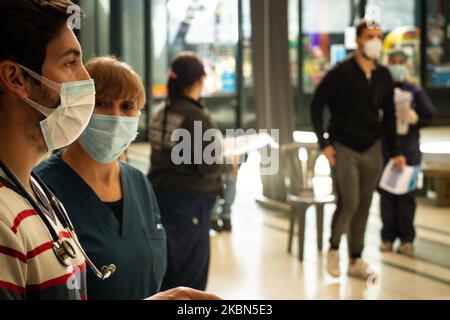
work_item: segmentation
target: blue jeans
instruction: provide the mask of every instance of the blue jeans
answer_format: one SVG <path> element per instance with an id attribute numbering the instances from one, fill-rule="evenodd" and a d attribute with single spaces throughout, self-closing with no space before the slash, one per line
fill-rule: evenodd
<path id="1" fill-rule="evenodd" d="M 230 169 L 224 178 L 224 182 L 225 186 L 224 194 L 222 198 L 219 197 L 216 201 L 212 210 L 211 217 L 212 220 L 221 219 L 230 219 L 231 217 L 232 206 L 235 200 L 237 191 L 236 189 L 237 183 L 237 176 L 233 175 Z"/>

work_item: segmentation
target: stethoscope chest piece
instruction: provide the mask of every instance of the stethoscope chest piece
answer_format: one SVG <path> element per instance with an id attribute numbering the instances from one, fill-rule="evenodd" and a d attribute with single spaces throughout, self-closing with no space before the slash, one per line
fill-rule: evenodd
<path id="1" fill-rule="evenodd" d="M 59 240 L 61 241 L 54 242 L 53 245 L 53 250 L 55 254 L 58 259 L 63 265 L 70 266 L 72 265 L 71 260 L 76 258 L 76 253 L 74 248 L 68 241 L 64 240 Z"/>
<path id="2" fill-rule="evenodd" d="M 32 195 L 30 195 L 19 179 L 0 159 L 0 173 L 4 172 L 11 181 L 13 185 L 12 189 L 16 191 L 20 195 L 26 199 L 38 214 L 48 230 L 53 241 L 53 250 L 59 262 L 63 265 L 68 267 L 72 267 L 72 259 L 76 259 L 77 255 L 73 245 L 68 241 L 60 238 L 40 206 Z M 76 237 L 74 228 L 63 205 L 37 175 L 33 173 L 32 178 L 33 185 L 42 188 L 43 197 L 47 199 L 51 206 L 57 217 L 71 237 L 75 246 L 90 267 L 100 279 L 104 280 L 110 277 L 116 270 L 116 266 L 112 264 L 102 267 L 100 271 L 92 261 L 91 261 Z M 10 185 L 9 181 L 5 181 L 4 185 Z M 2 180 L 1 175 L 0 180 Z"/>

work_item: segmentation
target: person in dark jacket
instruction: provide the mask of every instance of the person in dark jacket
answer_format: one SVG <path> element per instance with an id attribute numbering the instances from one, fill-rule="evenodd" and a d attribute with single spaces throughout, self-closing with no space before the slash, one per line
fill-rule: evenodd
<path id="1" fill-rule="evenodd" d="M 152 146 L 151 165 L 149 177 L 154 187 L 161 213 L 162 221 L 167 233 L 168 263 L 167 270 L 161 289 L 183 286 L 204 290 L 207 284 L 210 252 L 210 214 L 216 200 L 223 190 L 222 176 L 226 168 L 223 164 L 206 161 L 203 156 L 208 144 L 203 141 L 204 134 L 215 127 L 205 107 L 200 101 L 200 97 L 206 73 L 202 61 L 193 53 L 183 53 L 173 61 L 168 83 L 168 101 L 155 110 L 150 125 L 150 141 Z M 189 144 L 186 150 L 179 150 L 180 143 Z M 173 141 L 178 134 L 182 141 Z"/>
<path id="2" fill-rule="evenodd" d="M 420 87 L 408 81 L 408 68 L 406 64 L 408 60 L 407 54 L 401 49 L 393 49 L 389 55 L 389 69 L 392 75 L 396 85 L 396 92 L 398 135 L 400 146 L 400 152 L 406 156 L 407 164 L 411 166 L 417 166 L 421 164 L 422 156 L 420 149 L 420 128 L 424 127 L 431 124 L 435 109 L 426 92 Z M 414 248 L 413 244 L 415 236 L 414 219 L 416 208 L 416 191 L 403 195 L 395 195 L 381 189 L 379 191 L 381 196 L 380 205 L 383 228 L 381 234 L 383 243 L 380 248 L 381 251 L 388 252 L 393 250 L 393 243 L 399 238 L 401 243 L 397 250 L 398 253 L 411 256 L 414 252 Z M 385 165 L 393 155 L 384 142 L 383 147 Z"/>
<path id="3" fill-rule="evenodd" d="M 342 234 L 346 234 L 349 244 L 350 263 L 348 269 L 348 275 L 364 279 L 374 276 L 373 272 L 361 257 L 364 246 L 365 231 L 373 195 L 376 189 L 382 169 L 381 139 L 384 134 L 391 154 L 397 166 L 402 167 L 405 163 L 405 158 L 400 156 L 396 134 L 396 125 L 394 103 L 394 83 L 388 69 L 376 62 L 381 58 L 383 33 L 378 26 L 362 20 L 357 27 L 357 39 L 358 49 L 354 55 L 329 72 L 317 89 L 311 106 L 312 122 L 321 147 L 332 168 L 336 194 L 338 199 L 337 209 L 333 218 L 327 269 L 332 276 L 340 276 L 340 267 L 339 246 Z M 324 106 L 328 106 L 331 116 L 328 132 L 324 131 L 323 120 Z"/>

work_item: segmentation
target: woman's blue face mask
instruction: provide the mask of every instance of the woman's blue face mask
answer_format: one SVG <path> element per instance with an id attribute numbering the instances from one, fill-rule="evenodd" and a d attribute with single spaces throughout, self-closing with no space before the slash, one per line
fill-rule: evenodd
<path id="1" fill-rule="evenodd" d="M 103 164 L 108 164 L 118 160 L 118 159 L 138 136 L 139 117 L 133 117 L 111 116 L 94 114 L 91 119 L 87 128 L 78 140 L 79 143 L 92 159 Z"/>

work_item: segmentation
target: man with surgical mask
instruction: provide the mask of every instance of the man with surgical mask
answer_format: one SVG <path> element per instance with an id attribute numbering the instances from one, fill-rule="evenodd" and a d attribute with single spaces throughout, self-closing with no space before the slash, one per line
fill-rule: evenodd
<path id="1" fill-rule="evenodd" d="M 0 3 L 0 116 L 0 299 L 54 299 L 74 300 L 86 298 L 86 285 L 85 281 L 86 265 L 83 256 L 66 232 L 42 191 L 44 186 L 32 179 L 32 168 L 47 152 L 66 146 L 76 140 L 88 124 L 95 104 L 95 86 L 81 61 L 81 48 L 73 32 L 66 24 L 68 17 L 67 10 L 73 3 L 63 0 L 47 1 L 5 0 Z M 51 229 L 74 248 L 75 258 L 63 264 L 53 250 L 55 241 L 50 235 Z M 35 204 L 44 212 L 42 216 L 38 215 Z M 73 279 L 72 285 L 68 285 L 69 279 Z"/>
<path id="2" fill-rule="evenodd" d="M 0 300 L 79 300 L 87 298 L 86 285 L 86 261 L 76 240 L 76 236 L 62 225 L 67 223 L 56 212 L 55 199 L 49 197 L 46 187 L 37 176 L 32 174 L 32 169 L 46 153 L 69 145 L 76 141 L 89 124 L 95 104 L 96 93 L 94 84 L 82 62 L 82 50 L 74 33 L 67 23 L 74 4 L 67 0 L 1 0 L 0 5 L 0 101 Z M 154 299 L 210 299 L 215 297 L 190 289 L 179 288 L 153 296 Z"/>
<path id="3" fill-rule="evenodd" d="M 427 126 L 431 123 L 435 109 L 430 99 L 425 91 L 421 87 L 409 82 L 408 56 L 402 48 L 394 48 L 389 53 L 389 63 L 388 67 L 391 73 L 395 83 L 395 97 L 397 121 L 397 131 L 401 153 L 405 155 L 408 165 L 413 166 L 417 166 L 421 164 L 422 157 L 420 149 L 420 128 Z M 415 236 L 414 219 L 416 208 L 416 191 L 403 195 L 395 195 L 379 188 L 380 198 L 380 207 L 383 226 L 381 234 L 383 243 L 379 249 L 383 252 L 392 252 L 394 243 L 398 238 L 401 242 L 397 250 L 398 253 L 410 256 L 414 254 L 414 248 L 413 244 Z M 392 155 L 386 143 L 383 143 L 383 151 L 386 165 Z"/>
<path id="4" fill-rule="evenodd" d="M 362 258 L 366 226 L 373 195 L 378 183 L 383 164 L 381 148 L 382 135 L 386 137 L 386 143 L 397 167 L 403 167 L 406 161 L 400 154 L 397 143 L 394 98 L 394 83 L 388 69 L 378 63 L 381 57 L 383 33 L 377 24 L 362 20 L 356 28 L 358 49 L 354 55 L 330 71 L 318 87 L 311 106 L 312 122 L 321 147 L 332 168 L 333 177 L 338 203 L 333 219 L 329 253 L 328 251 L 327 270 L 333 277 L 341 276 L 339 249 L 342 235 L 346 233 L 350 260 L 347 273 L 350 276 L 366 280 L 374 276 L 373 272 Z M 324 128 L 323 118 L 326 105 L 330 111 L 331 117 L 328 129 Z"/>

